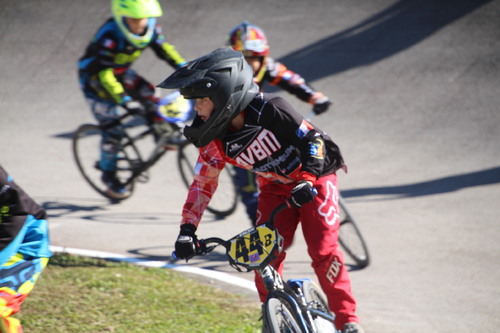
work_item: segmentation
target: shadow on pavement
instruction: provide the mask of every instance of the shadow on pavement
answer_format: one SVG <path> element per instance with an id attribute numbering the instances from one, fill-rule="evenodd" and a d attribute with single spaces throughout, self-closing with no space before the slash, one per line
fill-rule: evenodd
<path id="1" fill-rule="evenodd" d="M 437 179 L 418 183 L 394 186 L 390 186 L 345 190 L 341 191 L 343 197 L 347 198 L 379 195 L 388 196 L 393 196 L 388 199 L 396 199 L 432 195 L 452 192 L 467 188 L 500 183 L 500 167 L 495 167 L 489 169 Z M 380 200 L 387 200 L 387 198 L 381 198 Z"/>
<path id="2" fill-rule="evenodd" d="M 55 199 L 51 200 L 40 200 L 42 208 L 46 210 L 49 219 L 54 218 L 70 215 L 76 212 L 89 212 L 102 211 L 106 210 L 104 202 L 101 200 L 85 200 L 79 198 L 78 201 L 95 202 L 90 204 L 91 205 L 78 204 L 62 200 Z"/>
<path id="3" fill-rule="evenodd" d="M 443 0 L 439 1 L 431 0 L 401 0 L 390 7 L 347 29 L 278 59 L 291 69 L 300 73 L 307 73 L 306 80 L 310 82 L 316 80 L 361 66 L 366 66 L 377 62 L 394 55 L 415 45 L 456 20 L 474 11 L 492 0 Z M 268 92 L 276 91 L 275 87 Z"/>
<path id="4" fill-rule="evenodd" d="M 217 270 L 227 270 L 227 267 L 230 267 L 228 261 L 227 257 L 225 253 L 215 252 L 215 251 L 206 256 L 197 256 L 187 262 L 181 259 L 175 261 L 172 256 L 164 255 L 156 255 L 148 253 L 158 251 L 162 252 L 167 253 L 163 247 L 148 247 L 142 248 L 131 249 L 126 252 L 132 254 L 135 259 L 147 261 L 164 261 L 168 262 L 172 264 L 176 264 L 184 266 L 193 266 L 200 267 L 208 269 Z"/>

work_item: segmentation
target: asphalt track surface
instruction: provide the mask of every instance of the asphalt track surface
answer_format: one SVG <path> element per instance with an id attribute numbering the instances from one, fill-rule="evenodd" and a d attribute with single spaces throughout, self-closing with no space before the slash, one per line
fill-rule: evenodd
<path id="1" fill-rule="evenodd" d="M 223 44 L 229 29 L 245 19 L 263 26 L 269 37 L 272 55 L 309 79 L 315 87 L 330 96 L 336 105 L 329 113 L 314 119 L 342 148 L 350 173 L 339 175 L 340 186 L 369 243 L 373 261 L 367 269 L 350 272 L 360 318 L 367 332 L 497 332 L 500 325 L 500 229 L 498 223 L 500 196 L 500 1 L 402 0 L 279 1 L 187 0 L 162 2 L 166 14 L 161 20 L 168 38 L 188 60 L 206 53 Z M 65 1 L 0 0 L 0 162 L 49 213 L 52 245 L 116 253 L 140 259 L 169 262 L 177 232 L 185 190 L 174 165 L 175 154 L 168 155 L 152 171 L 151 182 L 139 185 L 133 198 L 115 205 L 98 196 L 81 178 L 72 159 L 69 136 L 78 125 L 93 120 L 80 93 L 76 75 L 76 63 L 92 34 L 109 14 L 108 0 Z M 236 213 L 226 220 L 217 221 L 208 213 L 199 230 L 200 236 L 231 236 L 249 226 L 241 205 Z M 300 232 L 288 255 L 285 277 L 313 276 Z M 156 84 L 173 71 L 157 60 L 149 51 L 133 67 Z M 188 263 L 193 266 L 230 272 L 220 255 Z M 288 99 L 304 114 L 310 110 L 292 96 Z"/>

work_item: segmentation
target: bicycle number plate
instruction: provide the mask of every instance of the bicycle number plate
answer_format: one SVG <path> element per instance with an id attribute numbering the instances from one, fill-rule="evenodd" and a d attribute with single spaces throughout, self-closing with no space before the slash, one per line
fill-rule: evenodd
<path id="1" fill-rule="evenodd" d="M 160 100 L 157 111 L 158 115 L 168 122 L 176 123 L 177 122 L 185 122 L 194 116 L 193 106 L 191 102 L 187 100 L 181 95 L 179 91 L 175 91 L 167 96 Z"/>
<path id="2" fill-rule="evenodd" d="M 230 262 L 234 266 L 241 266 L 249 270 L 253 270 L 262 268 L 274 259 L 282 251 L 283 239 L 274 227 L 263 224 L 249 229 L 243 232 L 229 240 L 230 246 L 227 252 Z"/>

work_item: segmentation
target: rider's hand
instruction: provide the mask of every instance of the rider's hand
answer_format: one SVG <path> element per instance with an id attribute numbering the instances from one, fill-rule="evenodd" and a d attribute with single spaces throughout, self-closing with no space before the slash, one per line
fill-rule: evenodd
<path id="1" fill-rule="evenodd" d="M 16 190 L 8 185 L 3 185 L 5 186 L 0 185 L 0 224 L 9 220 L 12 216 L 19 215 L 26 215 L 20 203 L 19 196 Z"/>
<path id="2" fill-rule="evenodd" d="M 316 99 L 314 102 L 313 110 L 314 114 L 318 115 L 327 111 L 331 104 L 332 104 L 328 97 L 324 96 L 323 97 Z"/>
<path id="3" fill-rule="evenodd" d="M 195 234 L 196 228 L 193 224 L 184 224 L 179 228 L 181 229 L 178 237 L 175 243 L 175 253 L 178 258 L 183 259 L 189 259 L 196 254 L 196 251 L 199 246 L 198 240 Z"/>
<path id="4" fill-rule="evenodd" d="M 291 196 L 289 202 L 292 207 L 299 208 L 303 206 L 303 205 L 312 201 L 317 193 L 316 189 L 312 186 L 311 182 L 305 181 L 301 181 L 292 189 Z"/>
<path id="5" fill-rule="evenodd" d="M 139 115 L 144 116 L 146 113 L 146 111 L 143 105 L 139 102 L 135 100 L 129 100 L 125 102 L 121 105 L 127 110 L 127 112 L 133 115 Z"/>

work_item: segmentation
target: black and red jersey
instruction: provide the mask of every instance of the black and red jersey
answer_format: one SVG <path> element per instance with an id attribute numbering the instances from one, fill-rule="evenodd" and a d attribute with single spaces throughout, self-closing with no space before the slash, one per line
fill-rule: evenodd
<path id="1" fill-rule="evenodd" d="M 297 181 L 296 172 L 308 172 L 317 178 L 334 172 L 344 164 L 338 147 L 329 136 L 312 124 L 304 120 L 302 116 L 295 111 L 292 106 L 281 97 L 271 94 L 261 94 L 252 101 L 244 111 L 244 127 L 236 132 L 228 132 L 219 142 L 225 156 L 230 163 L 250 170 L 272 181 L 288 183 Z"/>
<path id="2" fill-rule="evenodd" d="M 194 182 L 191 186 L 183 211 L 183 223 L 190 223 L 198 225 L 201 216 L 216 188 L 218 175 L 227 163 L 249 170 L 259 175 L 259 183 L 273 182 L 289 184 L 302 180 L 309 180 L 314 182 L 317 178 L 334 173 L 340 168 L 344 168 L 344 162 L 339 148 L 328 135 L 318 128 L 304 119 L 291 105 L 278 95 L 259 93 L 243 111 L 244 115 L 244 124 L 242 128 L 236 131 L 229 130 L 222 136 L 201 148 L 195 172 Z"/>

